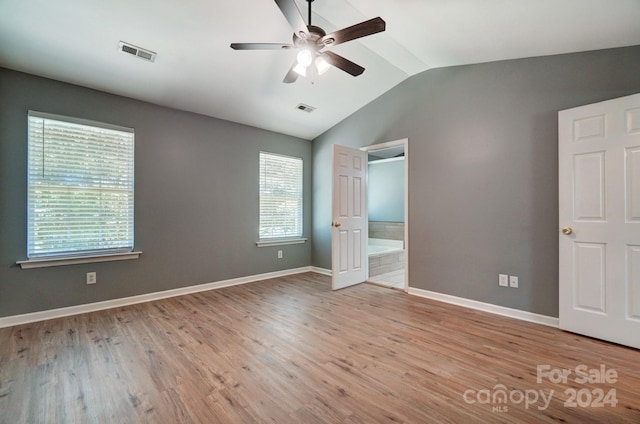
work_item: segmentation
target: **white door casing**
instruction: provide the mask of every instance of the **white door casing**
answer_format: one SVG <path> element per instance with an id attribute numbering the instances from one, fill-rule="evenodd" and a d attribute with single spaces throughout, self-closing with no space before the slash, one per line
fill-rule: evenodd
<path id="1" fill-rule="evenodd" d="M 332 157 L 332 253 L 332 288 L 336 290 L 360 283 L 365 281 L 367 277 L 368 261 L 367 254 L 368 232 L 368 224 L 366 194 L 367 160 L 367 153 L 363 151 L 333 144 Z"/>
<path id="2" fill-rule="evenodd" d="M 559 323 L 561 329 L 633 347 L 640 348 L 640 94 L 634 95 L 559 112 L 559 222 L 561 229 L 559 240 Z"/>

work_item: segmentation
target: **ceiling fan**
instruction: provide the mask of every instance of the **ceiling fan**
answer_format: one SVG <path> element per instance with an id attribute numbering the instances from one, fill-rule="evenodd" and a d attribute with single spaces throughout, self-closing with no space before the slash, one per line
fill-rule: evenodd
<path id="1" fill-rule="evenodd" d="M 340 69 L 355 77 L 363 73 L 366 69 L 331 51 L 323 51 L 324 47 L 329 47 L 384 31 L 386 26 L 385 21 L 378 17 L 360 23 L 328 34 L 321 28 L 311 24 L 311 3 L 315 0 L 308 0 L 308 26 L 304 21 L 294 0 L 275 0 L 275 2 L 294 31 L 293 36 L 293 44 L 271 43 L 231 43 L 230 48 L 237 50 L 267 50 L 300 49 L 295 62 L 283 80 L 284 83 L 294 83 L 299 76 L 306 76 L 308 70 L 312 73 L 322 74 L 332 66 Z"/>

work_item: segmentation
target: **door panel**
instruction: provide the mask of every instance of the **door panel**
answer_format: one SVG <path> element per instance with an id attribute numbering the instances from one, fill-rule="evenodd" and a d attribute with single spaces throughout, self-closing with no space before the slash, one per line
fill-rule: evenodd
<path id="1" fill-rule="evenodd" d="M 363 248 L 362 244 L 363 232 L 359 229 L 353 231 L 353 256 L 352 260 L 354 270 L 361 270 L 363 265 L 362 262 L 363 253 L 362 248 Z"/>
<path id="2" fill-rule="evenodd" d="M 348 199 L 349 193 L 348 186 L 349 180 L 348 176 L 340 175 L 339 180 L 338 188 L 339 192 L 338 197 L 339 195 L 338 218 L 347 218 L 349 213 L 349 203 Z"/>
<path id="3" fill-rule="evenodd" d="M 605 115 L 600 115 L 579 119 L 573 120 L 573 127 L 574 141 L 578 142 L 593 139 L 600 139 L 605 137 Z"/>
<path id="4" fill-rule="evenodd" d="M 343 273 L 348 271 L 348 266 L 349 262 L 348 255 L 349 254 L 348 249 L 348 241 L 349 235 L 347 231 L 337 230 L 339 239 L 339 252 L 340 250 L 339 259 L 338 272 Z"/>
<path id="5" fill-rule="evenodd" d="M 559 112 L 559 223 L 562 230 L 559 237 L 559 322 L 562 329 L 634 347 L 640 349 L 640 94 Z"/>
<path id="6" fill-rule="evenodd" d="M 332 286 L 334 290 L 360 283 L 365 281 L 367 276 L 367 254 L 366 247 L 368 240 L 368 226 L 366 196 L 366 152 L 342 146 L 334 145 L 333 150 L 332 236 Z"/>
<path id="7" fill-rule="evenodd" d="M 606 289 L 605 285 L 606 277 L 606 244 L 584 243 L 575 243 L 575 287 L 575 307 L 583 310 L 601 313 L 605 313 L 605 303 Z"/>
<path id="8" fill-rule="evenodd" d="M 640 222 L 640 148 L 633 148 L 629 149 L 626 149 L 626 164 L 625 168 L 626 180 L 626 209 L 627 221 L 633 221 Z"/>
<path id="9" fill-rule="evenodd" d="M 636 245 L 637 246 L 627 246 L 627 263 L 626 282 L 628 302 L 628 317 L 632 319 L 640 320 L 640 246 Z"/>
<path id="10" fill-rule="evenodd" d="M 605 220 L 605 176 L 604 172 L 605 162 L 605 152 L 595 152 L 574 156 L 574 220 Z"/>
<path id="11" fill-rule="evenodd" d="M 353 185 L 353 217 L 363 218 L 362 209 L 363 206 L 362 201 L 362 194 L 364 183 L 363 179 L 359 177 L 354 177 L 352 181 Z"/>
<path id="12" fill-rule="evenodd" d="M 625 111 L 625 120 L 626 124 L 625 126 L 626 134 L 640 133 L 640 108 L 632 108 Z"/>

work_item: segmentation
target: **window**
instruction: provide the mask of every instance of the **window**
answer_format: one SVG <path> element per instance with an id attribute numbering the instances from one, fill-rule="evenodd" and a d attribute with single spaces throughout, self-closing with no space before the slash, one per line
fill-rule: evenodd
<path id="1" fill-rule="evenodd" d="M 301 239 L 303 231 L 303 160 L 299 158 L 260 152 L 260 180 L 259 184 L 260 204 L 259 237 L 261 241 L 272 241 L 276 239 Z"/>
<path id="2" fill-rule="evenodd" d="M 134 133 L 132 129 L 30 111 L 28 118 L 28 210 L 27 255 L 29 259 L 62 256 L 85 256 L 123 253 L 132 251 L 134 238 Z"/>

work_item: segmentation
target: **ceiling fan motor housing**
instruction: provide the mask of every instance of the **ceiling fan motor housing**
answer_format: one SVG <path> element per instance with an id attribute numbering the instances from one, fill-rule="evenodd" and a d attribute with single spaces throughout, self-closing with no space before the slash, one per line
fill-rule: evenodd
<path id="1" fill-rule="evenodd" d="M 325 46 L 322 42 L 318 41 L 327 34 L 322 28 L 312 25 L 307 25 L 308 33 L 306 34 L 302 33 L 300 37 L 298 34 L 293 33 L 293 42 L 296 47 L 303 47 L 314 46 L 315 49 L 319 49 Z"/>

